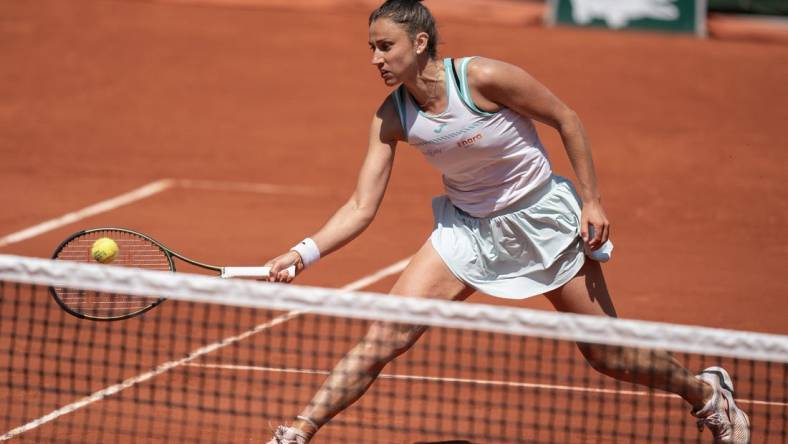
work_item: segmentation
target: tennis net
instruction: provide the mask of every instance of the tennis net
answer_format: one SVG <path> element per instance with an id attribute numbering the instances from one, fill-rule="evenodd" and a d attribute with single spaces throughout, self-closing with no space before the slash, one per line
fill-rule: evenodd
<path id="1" fill-rule="evenodd" d="M 574 342 L 601 344 L 612 353 L 623 347 L 666 350 L 693 372 L 719 364 L 732 374 L 737 404 L 750 415 L 753 443 L 788 443 L 788 336 L 784 336 L 571 315 L 521 309 L 215 278 L 204 276 L 0 255 L 0 441 L 47 443 L 267 443 L 277 425 L 291 422 L 318 390 L 335 364 L 364 336 L 373 321 L 430 327 L 413 348 L 385 367 L 366 395 L 323 427 L 313 443 L 407 443 L 576 443 L 711 442 L 711 433 L 698 430 L 688 404 L 678 396 L 602 376 L 585 361 Z M 144 315 L 120 321 L 102 322 L 79 319 L 60 309 L 49 294 L 49 285 L 122 296 L 154 295 L 169 299 Z M 643 376 L 658 378 L 656 371 Z"/>

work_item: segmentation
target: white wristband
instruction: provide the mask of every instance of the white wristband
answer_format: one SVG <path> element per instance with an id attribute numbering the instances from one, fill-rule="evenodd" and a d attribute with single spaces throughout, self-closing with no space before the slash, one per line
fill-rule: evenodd
<path id="1" fill-rule="evenodd" d="M 301 258 L 305 269 L 306 268 L 315 263 L 320 259 L 320 252 L 318 247 L 314 241 L 310 238 L 306 238 L 290 249 L 296 252 L 301 256 Z"/>

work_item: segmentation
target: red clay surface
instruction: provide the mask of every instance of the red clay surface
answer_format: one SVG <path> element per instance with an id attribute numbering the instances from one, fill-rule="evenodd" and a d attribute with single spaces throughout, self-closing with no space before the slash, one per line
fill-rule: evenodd
<path id="1" fill-rule="evenodd" d="M 62 238 L 84 227 L 115 225 L 139 229 L 187 255 L 213 263 L 253 264 L 265 261 L 319 227 L 352 190 L 365 149 L 370 116 L 388 92 L 368 60 L 365 3 L 314 9 L 233 7 L 102 0 L 0 2 L 0 172 L 0 237 L 165 177 L 314 187 L 315 196 L 302 197 L 177 189 L 0 249 L 0 253 L 47 257 Z M 438 14 L 444 56 L 484 55 L 518 64 L 532 73 L 579 113 L 592 141 L 605 206 L 613 225 L 616 258 L 604 268 L 620 315 L 624 317 L 786 334 L 788 247 L 788 155 L 784 134 L 788 113 L 788 51 L 785 46 L 665 35 L 515 26 L 504 23 L 463 21 Z M 338 287 L 414 253 L 431 229 L 430 197 L 441 192 L 439 177 L 410 146 L 401 145 L 388 193 L 377 221 L 359 239 L 298 279 L 302 284 Z M 558 172 L 573 178 L 555 130 L 539 127 Z M 550 308 L 542 297 L 514 303 L 522 307 Z M 388 279 L 370 288 L 384 292 L 394 280 Z M 509 303 L 476 294 L 475 302 Z"/>

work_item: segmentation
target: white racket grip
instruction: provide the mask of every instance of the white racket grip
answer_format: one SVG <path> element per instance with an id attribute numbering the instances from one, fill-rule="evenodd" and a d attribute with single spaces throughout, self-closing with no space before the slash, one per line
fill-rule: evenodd
<path id="1" fill-rule="evenodd" d="M 259 278 L 268 277 L 270 273 L 270 267 L 223 267 L 221 273 L 221 278 L 247 277 L 254 278 L 254 277 Z M 290 266 L 286 270 L 291 278 L 295 277 L 295 266 Z"/>

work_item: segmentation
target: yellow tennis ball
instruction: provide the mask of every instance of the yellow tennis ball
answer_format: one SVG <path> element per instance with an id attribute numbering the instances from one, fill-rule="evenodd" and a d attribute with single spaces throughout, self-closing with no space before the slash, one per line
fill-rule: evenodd
<path id="1" fill-rule="evenodd" d="M 103 237 L 96 240 L 93 244 L 91 250 L 91 257 L 98 262 L 105 264 L 112 262 L 117 256 L 119 252 L 119 247 L 115 241 L 107 237 Z"/>

